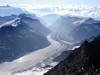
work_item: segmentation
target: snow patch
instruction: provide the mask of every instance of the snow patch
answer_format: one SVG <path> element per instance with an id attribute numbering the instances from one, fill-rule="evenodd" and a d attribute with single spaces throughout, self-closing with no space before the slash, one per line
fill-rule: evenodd
<path id="1" fill-rule="evenodd" d="M 83 23 L 87 20 L 85 19 L 84 19 L 77 21 L 73 22 L 74 24 L 78 24 L 78 25 Z"/>
<path id="2" fill-rule="evenodd" d="M 81 47 L 79 46 L 75 46 L 71 49 L 74 50 L 76 50 L 74 49 Z"/>
<path id="3" fill-rule="evenodd" d="M 15 18 L 17 19 L 12 20 L 0 25 L 0 28 L 4 27 L 2 26 L 7 26 L 11 25 L 13 27 L 17 27 L 20 22 L 20 18 Z"/>

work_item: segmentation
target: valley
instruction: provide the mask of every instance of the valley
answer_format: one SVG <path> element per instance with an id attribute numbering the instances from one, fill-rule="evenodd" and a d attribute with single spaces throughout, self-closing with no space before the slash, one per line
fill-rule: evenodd
<path id="1" fill-rule="evenodd" d="M 8 75 L 10 74 L 14 75 L 12 74 L 14 73 L 26 71 L 32 68 L 36 67 L 37 63 L 38 64 L 42 64 L 42 63 L 46 65 L 44 67 L 55 62 L 52 61 L 54 60 L 52 59 L 58 56 L 66 49 L 66 45 L 62 44 L 64 45 L 60 44 L 60 42 L 53 40 L 49 34 L 47 37 L 48 40 L 51 44 L 47 47 L 42 49 L 36 50 L 36 51 L 26 55 L 15 60 L 11 62 L 6 62 L 2 64 L 0 64 L 0 67 L 2 67 L 2 70 L 0 70 L 0 74 L 4 75 Z M 37 67 L 41 67 L 41 65 L 40 66 L 38 65 Z M 48 63 L 46 62 L 44 61 L 48 61 Z M 15 75 L 17 75 L 17 74 L 13 74 Z M 53 65 L 54 66 L 57 64 Z M 49 68 L 48 66 L 47 68 Z"/>
<path id="2" fill-rule="evenodd" d="M 82 44 L 85 40 L 92 41 L 94 37 L 95 37 L 100 34 L 100 18 L 95 18 L 88 16 L 89 17 L 83 16 L 77 16 L 68 14 L 64 14 L 62 15 L 57 13 L 56 11 L 68 11 L 67 9 L 63 8 L 64 9 L 54 8 L 40 8 L 34 9 L 34 12 L 36 11 L 36 13 L 35 13 L 29 12 L 21 8 L 14 7 L 10 6 L 6 5 L 8 6 L 0 6 L 0 16 L 0 75 L 42 75 L 57 65 L 63 60 L 67 57 L 69 57 L 71 53 L 76 52 L 81 58 L 80 52 L 82 55 L 80 44 Z M 78 49 L 80 53 L 78 54 L 78 51 L 74 48 L 80 48 Z M 72 53 L 73 57 L 70 58 L 78 58 L 76 57 Z M 41 13 L 42 14 L 41 16 L 37 13 Z M 81 47 L 84 49 L 85 51 L 84 46 Z M 71 12 L 72 10 L 68 10 Z M 83 57 L 85 54 L 84 52 Z M 93 13 L 95 12 L 93 11 L 92 11 Z M 75 11 L 73 10 L 75 12 L 77 11 Z"/>

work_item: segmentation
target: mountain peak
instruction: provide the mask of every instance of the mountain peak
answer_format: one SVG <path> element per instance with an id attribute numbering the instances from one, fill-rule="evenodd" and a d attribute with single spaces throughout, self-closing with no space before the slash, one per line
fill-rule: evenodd
<path id="1" fill-rule="evenodd" d="M 33 21 L 38 19 L 33 19 L 26 14 L 21 14 L 17 16 L 17 15 L 13 15 L 9 17 L 14 17 L 14 18 L 11 19 L 12 19 L 0 24 L 0 28 L 4 27 L 4 26 L 12 26 L 12 27 L 17 27 L 20 24 L 24 23 L 24 22 L 26 22 L 26 21 Z M 15 16 L 15 17 L 14 16 Z M 4 18 L 5 19 L 5 18 Z"/>

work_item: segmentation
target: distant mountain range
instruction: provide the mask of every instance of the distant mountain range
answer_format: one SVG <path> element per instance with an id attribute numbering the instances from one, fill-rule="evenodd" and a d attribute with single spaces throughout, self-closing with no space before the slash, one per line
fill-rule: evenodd
<path id="1" fill-rule="evenodd" d="M 50 31 L 42 25 L 38 19 L 32 18 L 28 16 L 30 15 L 22 14 L 21 15 L 15 16 L 5 17 L 1 17 L 0 19 L 2 19 L 3 20 L 0 25 L 0 62 L 6 61 L 10 61 L 17 58 L 22 56 L 26 54 L 36 50 L 39 49 L 43 48 L 49 45 L 50 44 L 46 38 L 46 37 Z"/>
<path id="2" fill-rule="evenodd" d="M 6 6 L 0 6 L 0 16 L 4 16 L 17 15 L 24 13 L 29 14 L 27 13 L 30 13 L 25 10 L 20 8 L 14 7 L 8 5 Z"/>

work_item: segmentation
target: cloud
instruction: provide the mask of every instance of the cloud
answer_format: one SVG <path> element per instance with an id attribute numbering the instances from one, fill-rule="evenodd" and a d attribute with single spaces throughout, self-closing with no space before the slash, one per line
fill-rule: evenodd
<path id="1" fill-rule="evenodd" d="M 12 4 L 11 6 L 23 8 L 30 12 L 30 13 L 34 13 L 38 15 L 54 14 L 67 15 L 79 16 L 86 17 L 94 17 L 95 18 L 100 17 L 100 6 L 96 6 L 84 5 L 67 5 L 61 4 L 63 5 L 59 4 L 55 5 L 51 4 L 39 5 L 34 5 L 24 4 L 20 4 L 17 6 L 16 4 L 16 6 Z"/>
<path id="2" fill-rule="evenodd" d="M 66 5 L 68 6 L 64 5 L 60 6 L 62 5 L 42 5 L 44 6 L 39 5 L 41 6 L 30 7 L 30 9 L 28 9 L 28 11 L 34 13 L 43 15 L 48 14 L 54 14 L 67 15 L 65 14 L 76 16 L 89 17 L 94 17 L 95 18 L 100 17 L 100 6 L 95 6 L 81 5 L 77 6 L 79 5 L 74 6 L 72 5 Z M 50 11 L 47 11 L 48 10 Z"/>

